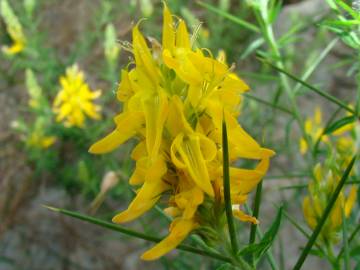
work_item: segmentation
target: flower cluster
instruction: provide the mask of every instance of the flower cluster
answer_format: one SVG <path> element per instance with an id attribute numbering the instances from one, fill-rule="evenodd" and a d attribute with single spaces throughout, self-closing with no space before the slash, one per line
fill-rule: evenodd
<path id="1" fill-rule="evenodd" d="M 85 115 L 93 119 L 100 119 L 100 106 L 94 104 L 93 101 L 101 95 L 101 90 L 91 91 L 88 85 L 85 81 L 84 74 L 76 64 L 66 69 L 66 75 L 61 77 L 60 78 L 61 89 L 54 100 L 53 109 L 57 116 L 56 121 L 63 121 L 67 127 L 75 126 L 78 127 L 83 127 L 85 123 Z"/>
<path id="2" fill-rule="evenodd" d="M 248 90 L 248 86 L 228 66 L 223 60 L 214 59 L 208 50 L 193 47 L 185 22 L 181 18 L 176 22 L 166 5 L 164 5 L 163 22 L 162 45 L 151 39 L 151 50 L 137 25 L 133 28 L 131 52 L 134 56 L 135 68 L 122 70 L 121 81 L 117 94 L 118 100 L 123 103 L 123 111 L 113 119 L 116 125 L 114 131 L 91 146 L 89 152 L 98 154 L 105 153 L 113 150 L 131 138 L 136 137 L 138 142 L 131 155 L 132 159 L 136 161 L 136 167 L 129 181 L 131 185 L 140 186 L 135 197 L 126 210 L 113 217 L 114 223 L 122 223 L 134 220 L 153 207 L 163 195 L 167 195 L 168 206 L 164 211 L 173 217 L 169 235 L 156 245 L 142 255 L 142 259 L 149 260 L 156 259 L 173 249 L 193 230 L 205 225 L 199 211 L 201 205 L 223 200 L 222 161 L 222 122 L 225 121 L 228 127 L 229 155 L 231 164 L 241 158 L 250 159 L 259 161 L 254 169 L 243 169 L 230 167 L 231 194 L 234 205 L 234 215 L 244 221 L 258 222 L 256 219 L 244 213 L 239 207 L 246 202 L 249 192 L 256 187 L 268 169 L 270 157 L 275 153 L 271 150 L 261 147 L 237 122 L 241 101 L 241 94 Z"/>
<path id="3" fill-rule="evenodd" d="M 314 112 L 314 116 L 311 118 L 306 119 L 305 124 L 305 133 L 307 134 L 311 141 L 314 144 L 319 140 L 323 142 L 327 142 L 328 141 L 328 137 L 323 134 L 324 130 L 323 126 L 322 125 L 323 120 L 322 119 L 322 113 L 321 108 L 317 107 Z M 305 154 L 308 150 L 308 144 L 305 138 L 301 138 L 300 141 L 300 150 L 301 154 Z"/>
<path id="4" fill-rule="evenodd" d="M 340 176 L 335 172 L 319 164 L 318 163 L 314 169 L 314 179 L 309 184 L 309 196 L 304 197 L 303 206 L 303 211 L 306 221 L 311 228 L 314 229 L 319 221 L 340 179 Z M 329 217 L 324 225 L 320 235 L 320 239 L 322 242 L 327 244 L 332 243 L 336 243 L 338 240 L 338 232 L 340 231 L 343 220 L 343 210 L 345 218 L 349 216 L 356 200 L 357 190 L 356 186 L 352 186 L 347 199 L 342 191 L 341 192 L 332 209 Z"/>
<path id="5" fill-rule="evenodd" d="M 3 46 L 2 49 L 5 54 L 9 55 L 13 55 L 21 52 L 25 48 L 26 40 L 22 27 L 17 17 L 13 11 L 9 4 L 6 0 L 2 0 L 0 4 L 0 9 L 1 15 L 5 23 L 7 31 L 13 42 L 14 43 L 10 46 Z"/>

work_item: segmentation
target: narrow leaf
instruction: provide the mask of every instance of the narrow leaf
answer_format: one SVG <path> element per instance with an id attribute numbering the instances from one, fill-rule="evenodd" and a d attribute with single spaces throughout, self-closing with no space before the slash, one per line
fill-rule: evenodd
<path id="1" fill-rule="evenodd" d="M 329 94 L 322 90 L 321 90 L 314 86 L 309 84 L 293 75 L 283 69 L 276 66 L 262 58 L 260 59 L 265 63 L 269 65 L 276 70 L 286 75 L 295 81 L 300 83 L 314 92 L 328 100 L 334 103 L 353 114 L 356 114 L 355 111 L 342 101 L 335 97 Z"/>
<path id="2" fill-rule="evenodd" d="M 224 194 L 224 198 L 225 208 L 227 220 L 230 239 L 233 252 L 236 254 L 238 250 L 237 238 L 236 233 L 235 226 L 233 218 L 232 209 L 231 197 L 230 188 L 230 184 L 229 161 L 228 140 L 227 133 L 227 129 L 225 121 L 225 116 L 223 115 L 222 131 L 223 163 L 223 178 Z"/>
<path id="3" fill-rule="evenodd" d="M 122 233 L 126 235 L 156 243 L 162 241 L 162 238 L 157 237 L 128 229 L 124 227 L 111 223 L 89 216 L 85 215 L 72 211 L 64 209 L 47 206 L 43 206 L 51 210 L 83 221 L 97 225 L 101 227 Z M 222 255 L 217 253 L 198 249 L 188 245 L 181 244 L 176 247 L 177 249 L 204 256 L 212 258 L 226 262 L 232 262 L 231 258 Z"/>
<path id="4" fill-rule="evenodd" d="M 240 251 L 238 254 L 243 256 L 248 255 L 252 255 L 257 262 L 262 256 L 270 247 L 275 239 L 276 236 L 279 230 L 281 224 L 283 208 L 281 206 L 278 211 L 277 215 L 273 223 L 263 237 L 259 243 L 249 245 Z"/>
<path id="5" fill-rule="evenodd" d="M 324 131 L 324 135 L 333 133 L 334 132 L 344 126 L 351 123 L 355 122 L 356 118 L 357 117 L 352 116 L 348 116 L 336 121 L 327 127 Z"/>

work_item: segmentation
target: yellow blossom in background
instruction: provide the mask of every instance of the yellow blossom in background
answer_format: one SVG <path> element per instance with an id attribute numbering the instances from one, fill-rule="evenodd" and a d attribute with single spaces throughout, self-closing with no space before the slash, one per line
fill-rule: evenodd
<path id="1" fill-rule="evenodd" d="M 7 31 L 13 42 L 14 43 L 10 46 L 2 46 L 2 50 L 5 54 L 12 55 L 19 53 L 25 48 L 26 40 L 22 27 L 17 17 L 9 4 L 6 0 L 1 0 L 0 5 L 0 10 L 1 16 L 3 19 L 5 23 Z"/>
<path id="2" fill-rule="evenodd" d="M 99 112 L 101 108 L 100 106 L 94 104 L 94 99 L 98 98 L 101 94 L 101 90 L 91 91 L 88 84 L 85 81 L 84 74 L 75 63 L 74 65 L 66 69 L 66 75 L 60 77 L 60 82 L 61 88 L 54 101 L 53 106 L 53 111 L 57 114 L 56 121 L 60 122 L 64 122 L 65 126 L 69 127 L 73 126 L 80 127 L 84 127 L 85 123 L 85 117 L 87 116 L 96 120 L 100 119 L 100 115 Z"/>
<path id="3" fill-rule="evenodd" d="M 54 144 L 56 141 L 56 137 L 54 136 L 43 136 L 42 134 L 35 132 L 33 133 L 32 133 L 28 141 L 28 144 L 31 146 L 38 148 L 46 149 L 47 148 Z"/>
<path id="4" fill-rule="evenodd" d="M 50 136 L 46 135 L 44 131 L 45 129 L 45 124 L 46 122 L 44 118 L 40 117 L 36 120 L 34 127 L 34 128 L 30 133 L 27 139 L 26 143 L 31 147 L 42 149 L 46 149 L 48 148 L 56 142 L 56 137 L 54 136 Z"/>
<path id="5" fill-rule="evenodd" d="M 321 110 L 318 106 L 315 110 L 314 116 L 311 118 L 306 119 L 305 124 L 305 132 L 311 140 L 315 144 L 319 139 L 324 142 L 328 142 L 328 137 L 325 135 L 323 135 L 324 128 L 323 127 L 322 118 L 322 114 Z M 308 144 L 305 138 L 301 138 L 300 141 L 300 150 L 301 154 L 305 154 L 308 150 Z"/>
<path id="6" fill-rule="evenodd" d="M 325 168 L 318 163 L 314 169 L 314 179 L 309 184 L 309 195 L 304 198 L 303 203 L 303 211 L 305 219 L 310 228 L 314 229 L 321 217 L 340 179 L 340 176 L 330 170 Z M 352 185 L 348 196 L 346 197 L 342 191 L 334 205 L 329 217 L 322 229 L 320 236 L 320 240 L 325 243 L 336 243 L 338 240 L 338 232 L 340 231 L 343 220 L 342 216 L 344 210 L 345 217 L 349 217 L 356 201 L 357 191 L 357 187 Z"/>
<path id="7" fill-rule="evenodd" d="M 164 211 L 173 217 L 168 236 L 142 255 L 142 259 L 149 260 L 157 259 L 179 245 L 191 232 L 204 226 L 210 226 L 198 211 L 198 207 L 206 202 L 216 203 L 223 200 L 222 153 L 222 121 L 226 121 L 228 128 L 229 154 L 232 163 L 241 158 L 258 161 L 254 169 L 230 168 L 231 193 L 235 216 L 244 221 L 257 222 L 257 220 L 243 212 L 240 207 L 246 202 L 249 192 L 253 190 L 265 174 L 269 166 L 269 160 L 274 152 L 259 145 L 237 122 L 241 103 L 241 94 L 249 90 L 248 86 L 239 78 L 225 62 L 214 59 L 206 49 L 194 48 L 184 21 L 173 16 L 164 4 L 163 19 L 162 46 L 154 40 L 150 49 L 137 24 L 133 29 L 131 50 L 134 57 L 135 67 L 123 69 L 121 73 L 121 81 L 117 94 L 118 100 L 123 103 L 123 111 L 113 118 L 117 128 L 108 135 L 91 146 L 89 152 L 99 154 L 110 152 L 133 137 L 139 140 L 130 157 L 136 162 L 135 170 L 129 180 L 130 184 L 139 187 L 135 197 L 126 210 L 116 215 L 112 220 L 116 223 L 129 222 L 139 217 L 152 208 L 162 196 L 166 196 L 168 205 Z"/>

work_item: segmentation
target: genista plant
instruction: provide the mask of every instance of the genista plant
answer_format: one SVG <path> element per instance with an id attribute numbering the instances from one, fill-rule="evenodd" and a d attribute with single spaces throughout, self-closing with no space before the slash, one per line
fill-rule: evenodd
<path id="1" fill-rule="evenodd" d="M 0 243 L 0 268 L 9 261 L 19 269 L 18 258 L 5 256 L 21 253 L 11 251 L 14 232 L 18 232 L 35 252 L 41 247 L 47 256 L 35 256 L 16 236 L 14 241 L 25 247 L 26 265 L 42 265 L 38 260 L 51 257 L 51 268 L 59 268 L 53 261 L 74 268 L 89 268 L 84 263 L 96 261 L 97 268 L 112 268 L 117 263 L 128 266 L 130 261 L 109 258 L 129 251 L 130 240 L 106 232 L 95 235 L 81 223 L 77 241 L 87 241 L 89 232 L 100 248 L 88 253 L 88 244 L 79 243 L 74 250 L 83 258 L 73 263 L 67 251 L 61 252 L 64 245 L 52 246 L 53 234 L 68 232 L 68 223 L 55 221 L 58 228 L 47 228 L 52 216 L 44 223 L 46 240 L 34 249 L 23 224 L 33 211 L 20 212 L 22 218 L 16 218 L 13 209 L 22 204 L 21 198 L 35 199 L 53 197 L 61 188 L 61 203 L 90 215 L 49 207 L 55 211 L 118 233 L 147 241 L 136 245 L 143 252 L 140 258 L 147 261 L 144 268 L 240 270 L 269 269 L 273 270 L 326 269 L 343 270 L 360 269 L 359 234 L 359 182 L 360 168 L 356 162 L 360 147 L 360 70 L 359 1 L 325 0 L 329 8 L 322 6 L 313 14 L 303 6 L 313 5 L 312 1 L 251 0 L 241 1 L 167 1 L 162 9 L 157 8 L 161 1 L 141 0 L 118 1 L 114 0 L 90 1 L 0 0 L 1 35 L 0 72 L 0 102 L 20 140 L 13 149 L 4 144 L 0 160 L 7 160 L 7 155 L 20 156 L 33 175 L 19 184 L 16 164 L 4 173 L 4 182 L 0 177 L 0 238 L 5 224 L 11 231 L 10 237 Z M 13 136 L 0 122 L 0 141 L 13 141 Z M 19 232 L 10 222 L 24 219 Z M 151 16 L 133 24 L 133 16 Z M 129 34 L 132 42 L 117 42 Z M 3 182 L 9 183 L 3 200 Z M 56 25 L 49 14 L 56 14 Z M 18 102 L 19 108 L 8 106 Z M 281 230 L 285 218 L 287 228 Z M 91 85 L 108 91 L 95 90 Z"/>
<path id="2" fill-rule="evenodd" d="M 233 205 L 233 215 L 243 221 L 257 223 L 257 219 L 245 213 L 241 208 L 247 200 L 248 194 L 259 183 L 269 167 L 269 158 L 275 153 L 259 145 L 239 124 L 236 119 L 240 112 L 241 94 L 248 90 L 248 86 L 222 61 L 214 59 L 207 49 L 193 48 L 185 22 L 180 18 L 176 23 L 173 16 L 165 4 L 163 15 L 163 27 L 162 46 L 153 39 L 151 51 L 137 25 L 133 29 L 133 39 L 132 46 L 128 48 L 135 57 L 134 68 L 122 70 L 121 82 L 117 94 L 118 100 L 123 103 L 123 111 L 115 117 L 116 129 L 104 138 L 92 145 L 89 152 L 99 154 L 106 153 L 113 150 L 131 138 L 136 137 L 138 142 L 131 155 L 136 162 L 136 168 L 128 182 L 132 185 L 140 186 L 134 199 L 126 210 L 116 215 L 112 220 L 116 223 L 129 222 L 141 216 L 155 205 L 161 197 L 166 196 L 169 206 L 163 211 L 173 217 L 169 235 L 156 245 L 142 255 L 142 259 L 149 260 L 157 259 L 176 247 L 194 230 L 209 240 L 210 236 L 203 227 L 215 233 L 211 238 L 220 245 L 223 241 L 223 231 L 226 224 L 222 223 L 223 207 L 223 169 L 222 122 L 228 123 L 229 155 L 230 164 L 241 158 L 258 160 L 259 162 L 254 169 L 242 169 L 230 166 L 231 201 Z"/>

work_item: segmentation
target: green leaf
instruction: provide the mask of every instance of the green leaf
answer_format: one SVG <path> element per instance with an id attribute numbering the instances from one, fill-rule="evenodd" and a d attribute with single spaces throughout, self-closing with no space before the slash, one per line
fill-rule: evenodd
<path id="1" fill-rule="evenodd" d="M 236 234 L 235 226 L 233 218 L 232 210 L 231 193 L 230 181 L 229 162 L 228 139 L 227 134 L 227 129 L 225 120 L 225 116 L 223 114 L 222 131 L 222 137 L 223 159 L 223 188 L 225 209 L 227 220 L 228 228 L 231 244 L 232 249 L 235 255 L 238 251 L 238 246 L 237 242 L 238 240 Z"/>
<path id="2" fill-rule="evenodd" d="M 255 51 L 261 46 L 264 44 L 265 40 L 261 37 L 262 38 L 258 38 L 251 42 L 249 46 L 245 49 L 243 53 L 241 54 L 240 59 L 241 60 L 245 59 L 248 56 Z"/>
<path id="3" fill-rule="evenodd" d="M 350 255 L 351 257 L 360 256 L 360 245 L 359 245 L 355 247 L 350 250 Z"/>
<path id="4" fill-rule="evenodd" d="M 321 251 L 317 249 L 312 248 L 309 252 L 309 254 L 317 257 L 324 258 L 324 253 Z"/>
<path id="5" fill-rule="evenodd" d="M 337 121 L 336 121 L 325 129 L 324 134 L 324 135 L 329 134 L 330 134 L 341 128 L 346 125 L 353 123 L 356 119 L 356 117 L 352 116 L 347 116 L 349 117 L 345 117 Z"/>
<path id="6" fill-rule="evenodd" d="M 344 10 L 350 14 L 354 19 L 359 19 L 360 17 L 354 9 L 353 11 L 353 8 L 345 3 L 344 1 L 340 0 L 334 0 L 336 3 L 338 5 Z"/>
<path id="7" fill-rule="evenodd" d="M 258 33 L 260 33 L 260 31 L 258 27 L 246 21 L 239 18 L 224 11 L 206 3 L 199 1 L 196 3 L 212 12 L 217 14 L 239 25 L 251 31 Z"/>
<path id="8" fill-rule="evenodd" d="M 281 10 L 282 4 L 283 4 L 281 0 L 274 0 L 270 2 L 272 3 L 271 4 L 269 10 L 270 11 L 269 18 L 269 22 L 272 23 L 276 20 Z"/>
<path id="9" fill-rule="evenodd" d="M 215 269 L 218 270 L 235 270 L 236 268 L 232 266 L 233 265 L 226 263 L 228 264 L 223 264 L 217 268 Z"/>
<path id="10" fill-rule="evenodd" d="M 281 224 L 283 208 L 281 206 L 278 211 L 277 215 L 273 223 L 263 237 L 259 243 L 249 245 L 243 249 L 239 252 L 238 253 L 239 256 L 248 256 L 250 255 L 254 257 L 255 261 L 258 261 L 262 256 L 270 247 L 275 239 L 276 236 L 279 230 Z"/>

